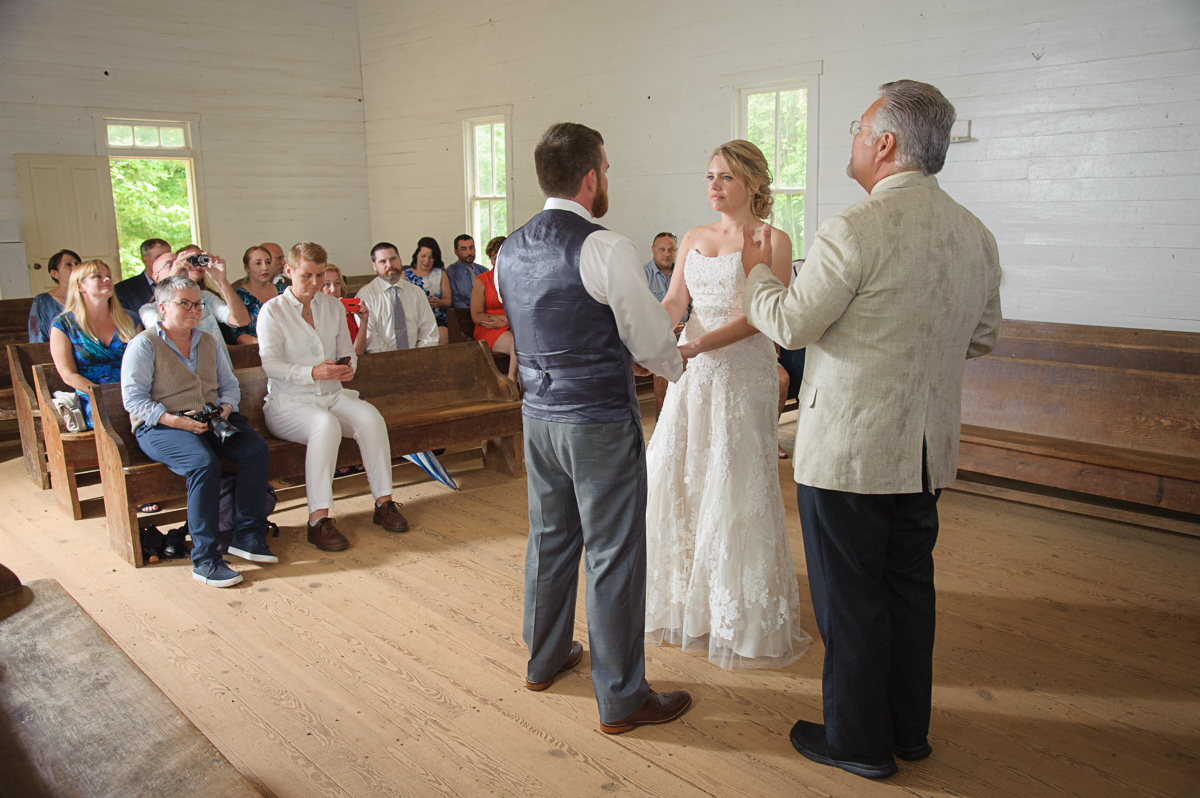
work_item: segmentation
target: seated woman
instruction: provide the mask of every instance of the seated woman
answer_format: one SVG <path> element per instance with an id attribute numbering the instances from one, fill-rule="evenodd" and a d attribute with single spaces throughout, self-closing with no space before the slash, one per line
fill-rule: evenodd
<path id="1" fill-rule="evenodd" d="M 121 307 L 115 295 L 110 269 L 102 260 L 91 260 L 74 268 L 67 286 L 64 311 L 53 320 L 49 338 L 51 353 L 58 374 L 65 383 L 75 389 L 88 428 L 94 428 L 86 388 L 91 385 L 119 382 L 122 358 L 127 346 L 140 329 L 137 319 Z"/>
<path id="2" fill-rule="evenodd" d="M 341 387 L 342 382 L 353 378 L 357 363 L 342 303 L 320 291 L 328 261 L 325 249 L 316 243 L 300 242 L 289 250 L 285 270 L 292 284 L 282 295 L 265 303 L 259 313 L 258 326 L 260 355 L 269 386 L 263 414 L 268 428 L 277 438 L 306 444 L 306 483 L 309 514 L 308 541 L 323 551 L 342 551 L 350 545 L 328 514 L 332 504 L 332 481 L 342 437 L 356 438 L 375 503 L 373 521 L 389 532 L 406 532 L 409 525 L 392 498 L 392 474 L 390 442 L 385 422 L 376 407 L 358 398 L 358 392 Z"/>
<path id="3" fill-rule="evenodd" d="M 249 322 L 249 314 L 227 279 L 225 262 L 220 258 L 203 251 L 195 245 L 187 245 L 174 254 L 164 253 L 154 262 L 152 276 L 156 284 L 170 276 L 186 276 L 197 284 L 201 294 L 202 314 L 197 329 L 214 337 L 222 349 L 226 349 L 226 343 L 220 328 L 221 323 L 232 327 L 243 326 Z M 159 309 L 157 303 L 151 302 L 139 308 L 139 317 L 147 330 L 159 322 Z M 208 266 L 200 266 L 189 259 L 199 255 L 208 259 Z"/>
<path id="4" fill-rule="evenodd" d="M 187 523 L 192 542 L 193 578 L 207 585 L 226 588 L 243 580 L 223 559 L 219 520 L 221 469 L 218 456 L 238 464 L 234 494 L 234 529 L 228 552 L 243 559 L 260 563 L 278 563 L 265 541 L 269 454 L 267 443 L 237 411 L 241 390 L 226 353 L 210 335 L 198 329 L 203 303 L 197 284 L 185 275 L 173 275 L 157 283 L 154 294 L 161 320 L 130 342 L 121 367 L 123 405 L 130 414 L 138 443 L 147 456 L 187 479 Z M 221 438 L 208 424 L 191 417 L 206 405 L 215 406 L 237 433 Z"/>
<path id="5" fill-rule="evenodd" d="M 471 299 L 471 316 L 475 323 L 474 340 L 485 340 L 493 352 L 498 352 L 509 355 L 508 378 L 515 382 L 517 373 L 517 359 L 514 343 L 514 339 L 495 285 L 495 274 L 494 270 L 495 258 L 504 239 L 502 237 L 489 242 L 486 252 L 494 267 L 474 278 Z"/>
<path id="6" fill-rule="evenodd" d="M 445 271 L 439 246 L 434 238 L 422 236 L 413 255 L 412 264 L 402 275 L 411 283 L 422 289 L 428 297 L 430 306 L 433 311 L 438 330 L 439 344 L 448 344 L 447 315 L 445 309 L 451 306 L 451 292 L 449 278 Z"/>
<path id="7" fill-rule="evenodd" d="M 81 263 L 80 256 L 73 251 L 64 249 L 51 256 L 47 265 L 47 273 L 56 282 L 56 287 L 50 291 L 41 293 L 35 296 L 32 303 L 28 320 L 28 343 L 49 342 L 51 324 L 56 316 L 61 313 L 66 302 L 68 283 L 72 270 Z"/>
<path id="8" fill-rule="evenodd" d="M 366 333 L 369 310 L 365 303 L 357 302 L 358 311 L 346 310 L 346 319 L 356 355 L 360 356 L 366 353 L 367 337 Z M 344 307 L 346 303 L 344 298 L 346 283 L 339 267 L 327 263 L 320 292 L 343 301 Z"/>
<path id="9" fill-rule="evenodd" d="M 260 246 L 248 248 L 243 256 L 243 264 L 247 275 L 245 284 L 236 289 L 236 294 L 244 305 L 249 316 L 248 325 L 231 327 L 230 337 L 235 344 L 257 344 L 256 325 L 258 313 L 264 303 L 277 296 L 284 290 L 283 285 L 274 283 L 272 278 L 277 274 L 270 251 Z"/>

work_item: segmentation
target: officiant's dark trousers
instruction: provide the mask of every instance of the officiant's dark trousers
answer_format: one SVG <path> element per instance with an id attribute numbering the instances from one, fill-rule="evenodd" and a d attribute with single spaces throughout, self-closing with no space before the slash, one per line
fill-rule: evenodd
<path id="1" fill-rule="evenodd" d="M 927 740 L 931 708 L 932 658 L 935 628 L 935 600 L 933 551 L 938 531 L 937 501 L 941 491 L 910 494 L 858 494 L 797 485 L 797 495 L 808 574 L 816 621 L 826 649 L 823 670 L 823 707 L 827 742 L 844 752 L 874 758 L 890 758 L 894 746 L 919 749 Z"/>
<path id="2" fill-rule="evenodd" d="M 610 723 L 623 719 L 642 707 L 650 690 L 644 676 L 647 485 L 644 438 L 639 418 L 615 423 L 581 424 L 558 423 L 525 417 L 524 430 L 530 529 L 526 555 L 523 637 L 530 650 L 527 678 L 535 683 L 551 679 L 569 655 L 574 628 L 580 556 L 584 556 L 590 668 L 601 721 Z"/>

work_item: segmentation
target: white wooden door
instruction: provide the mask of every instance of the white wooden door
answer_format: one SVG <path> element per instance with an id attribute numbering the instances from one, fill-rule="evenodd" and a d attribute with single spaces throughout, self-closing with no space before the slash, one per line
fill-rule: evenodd
<path id="1" fill-rule="evenodd" d="M 74 250 L 84 261 L 95 258 L 105 260 L 116 277 L 120 275 L 119 248 L 109 162 L 106 156 L 83 156 L 15 154 L 21 212 L 21 234 L 25 247 L 31 288 L 34 294 L 47 290 L 55 284 L 46 271 L 47 261 L 52 254 L 64 248 Z"/>

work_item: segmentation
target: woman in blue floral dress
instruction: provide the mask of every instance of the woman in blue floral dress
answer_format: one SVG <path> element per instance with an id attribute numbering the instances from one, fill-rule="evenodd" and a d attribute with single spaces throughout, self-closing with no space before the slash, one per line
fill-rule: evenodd
<path id="1" fill-rule="evenodd" d="M 439 345 L 448 343 L 447 315 L 445 309 L 451 305 L 451 290 L 448 276 L 445 271 L 439 246 L 434 238 L 422 236 L 413 255 L 412 266 L 403 272 L 404 277 L 411 283 L 422 289 L 427 296 L 438 327 Z"/>
<path id="2" fill-rule="evenodd" d="M 271 281 L 275 273 L 271 253 L 264 248 L 256 246 L 248 249 L 242 257 L 247 276 L 245 285 L 236 288 L 236 293 L 245 305 L 250 318 L 248 325 L 231 328 L 230 342 L 237 344 L 257 344 L 256 324 L 259 312 L 265 302 L 276 297 L 284 291 L 284 286 Z"/>
<path id="3" fill-rule="evenodd" d="M 75 268 L 69 280 L 64 312 L 54 319 L 50 333 L 50 347 L 55 366 L 62 380 L 76 390 L 88 428 L 94 427 L 85 389 L 90 385 L 120 382 L 122 356 L 128 343 L 138 333 L 140 326 L 136 317 L 121 307 L 115 295 L 110 269 L 102 260 L 90 260 Z"/>

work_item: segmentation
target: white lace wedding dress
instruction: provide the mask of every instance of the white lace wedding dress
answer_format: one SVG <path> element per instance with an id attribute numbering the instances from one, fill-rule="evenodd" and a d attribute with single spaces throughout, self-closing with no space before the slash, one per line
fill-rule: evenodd
<path id="1" fill-rule="evenodd" d="M 723 668 L 785 667 L 805 653 L 812 639 L 800 626 L 798 586 L 788 537 L 778 474 L 777 445 L 778 379 L 773 345 L 761 334 L 691 359 L 682 378 L 669 388 L 648 449 L 646 643 L 675 643 L 687 651 L 707 651 L 709 660 Z M 684 268 L 693 310 L 682 337 L 685 342 L 740 316 L 745 280 L 739 252 L 709 258 L 694 250 L 688 253 Z"/>

